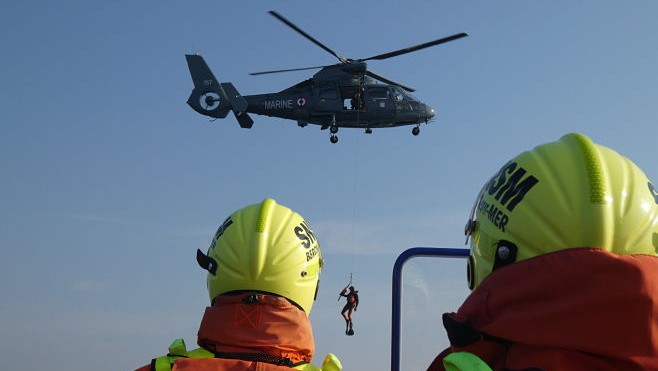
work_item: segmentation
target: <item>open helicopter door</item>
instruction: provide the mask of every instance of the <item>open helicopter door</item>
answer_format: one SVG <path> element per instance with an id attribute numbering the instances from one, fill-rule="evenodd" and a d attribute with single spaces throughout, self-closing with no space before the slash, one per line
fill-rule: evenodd
<path id="1" fill-rule="evenodd" d="M 426 369 L 438 353 L 448 346 L 447 337 L 442 325 L 441 318 L 443 312 L 456 310 L 470 292 L 466 282 L 466 260 L 470 249 L 455 248 L 412 247 L 401 253 L 395 261 L 392 277 L 392 308 L 391 345 L 391 371 Z M 404 367 L 401 368 L 402 361 L 401 357 L 402 339 L 411 344 L 404 349 Z M 409 297 L 403 298 L 403 287 L 409 291 L 404 295 Z M 405 322 L 405 332 L 401 331 Z M 406 264 L 408 268 L 402 273 Z M 419 259 L 429 257 L 435 259 Z"/>

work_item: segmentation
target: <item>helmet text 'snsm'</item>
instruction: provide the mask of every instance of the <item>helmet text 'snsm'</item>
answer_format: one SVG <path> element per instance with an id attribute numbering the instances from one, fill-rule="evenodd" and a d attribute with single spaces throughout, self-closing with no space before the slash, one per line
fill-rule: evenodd
<path id="1" fill-rule="evenodd" d="M 306 221 L 302 221 L 299 225 L 294 228 L 295 235 L 301 240 L 301 244 L 304 248 L 309 249 L 316 242 L 316 238 L 313 231 L 311 230 Z M 318 252 L 318 248 L 316 244 L 313 248 L 306 252 L 306 257 L 308 261 L 314 258 Z"/>
<path id="2" fill-rule="evenodd" d="M 224 232 L 229 226 L 233 224 L 233 222 L 230 216 L 219 226 L 219 227 L 215 234 L 215 235 L 211 244 L 210 249 L 214 249 L 217 240 Z"/>
<path id="3" fill-rule="evenodd" d="M 506 209 L 511 212 L 515 207 L 524 197 L 526 193 L 538 183 L 538 179 L 531 175 L 524 179 L 520 182 L 521 178 L 528 172 L 523 168 L 518 166 L 517 162 L 510 162 L 504 166 L 492 180 L 488 188 L 488 195 L 496 194 L 495 198 L 503 207 L 507 204 Z M 505 174 L 510 174 L 509 179 Z"/>
<path id="4" fill-rule="evenodd" d="M 509 216 L 501 209 L 504 207 L 510 212 L 521 202 L 529 190 L 533 188 L 539 181 L 536 177 L 530 175 L 522 180 L 527 171 L 515 162 L 510 162 L 503 166 L 500 170 L 489 182 L 485 187 L 487 192 L 490 196 L 494 196 L 495 200 L 499 201 L 501 208 L 489 203 L 483 198 L 478 205 L 478 211 L 486 214 L 489 221 L 502 231 L 505 232 L 505 227 L 509 220 Z"/>

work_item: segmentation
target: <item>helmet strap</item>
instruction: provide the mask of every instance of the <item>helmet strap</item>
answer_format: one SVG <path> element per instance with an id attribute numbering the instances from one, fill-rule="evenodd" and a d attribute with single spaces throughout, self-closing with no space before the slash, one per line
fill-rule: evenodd
<path id="1" fill-rule="evenodd" d="M 500 268 L 511 263 L 515 262 L 517 253 L 517 246 L 513 243 L 509 241 L 505 240 L 500 240 L 497 245 L 494 263 L 493 266 L 492 271 L 495 271 Z"/>
<path id="2" fill-rule="evenodd" d="M 216 274 L 216 272 L 218 265 L 215 259 L 212 258 L 202 252 L 201 250 L 197 249 L 196 258 L 197 261 L 201 268 L 205 269 L 206 270 L 210 273 L 214 275 Z"/>
<path id="3" fill-rule="evenodd" d="M 475 287 L 475 261 L 472 254 L 468 256 L 467 269 L 467 278 L 468 288 L 472 291 Z"/>

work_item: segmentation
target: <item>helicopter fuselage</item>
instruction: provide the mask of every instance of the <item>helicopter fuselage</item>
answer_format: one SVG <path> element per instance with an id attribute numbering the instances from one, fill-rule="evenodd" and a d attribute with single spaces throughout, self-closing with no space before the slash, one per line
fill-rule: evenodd
<path id="1" fill-rule="evenodd" d="M 309 124 L 321 125 L 321 129 L 330 128 L 330 141 L 335 144 L 338 140 L 336 133 L 340 127 L 365 128 L 365 133 L 372 133 L 372 128 L 382 128 L 409 125 L 415 125 L 411 132 L 415 136 L 419 134 L 419 124 L 428 123 L 436 114 L 434 109 L 404 92 L 414 90 L 375 73 L 367 68 L 366 61 L 386 59 L 413 52 L 469 36 L 463 32 L 424 43 L 365 58 L 353 59 L 343 57 L 302 30 L 277 12 L 270 10 L 270 14 L 318 46 L 338 59 L 339 63 L 330 65 L 266 71 L 251 74 L 255 75 L 315 69 L 320 69 L 313 77 L 277 93 L 241 96 L 231 83 L 220 83 L 200 55 L 185 55 L 195 88 L 188 99 L 188 104 L 197 112 L 214 118 L 224 118 L 231 110 L 242 128 L 251 128 L 254 122 L 249 113 L 295 120 L 301 128 Z"/>
<path id="2" fill-rule="evenodd" d="M 430 107 L 419 101 L 396 86 L 380 84 L 308 86 L 307 88 L 303 86 L 312 84 L 308 80 L 286 90 L 276 93 L 243 96 L 247 102 L 246 112 L 255 114 L 294 120 L 301 126 L 308 124 L 315 124 L 327 127 L 374 128 L 390 127 L 406 125 L 414 125 L 427 122 L 435 116 L 435 111 Z"/>

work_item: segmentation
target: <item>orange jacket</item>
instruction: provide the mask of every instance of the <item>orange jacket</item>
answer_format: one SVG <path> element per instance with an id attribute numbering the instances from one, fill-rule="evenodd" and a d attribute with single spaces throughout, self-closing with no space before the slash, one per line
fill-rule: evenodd
<path id="1" fill-rule="evenodd" d="M 451 352 L 464 351 L 477 355 L 494 370 L 591 371 L 658 371 L 658 257 L 647 255 L 619 255 L 595 248 L 578 248 L 555 252 L 505 266 L 490 275 L 472 292 L 456 313 L 444 313 L 444 323 L 452 346 L 437 357 L 428 370 L 443 370 L 442 358 Z"/>
<path id="2" fill-rule="evenodd" d="M 181 371 L 186 370 L 210 371 L 229 370 L 270 370 L 275 371 L 290 370 L 289 366 L 275 365 L 276 361 L 285 360 L 291 366 L 310 362 L 314 352 L 313 335 L 309 319 L 303 311 L 284 298 L 263 294 L 246 293 L 238 295 L 220 295 L 214 301 L 213 306 L 206 308 L 198 334 L 198 345 L 216 354 L 219 358 L 177 358 L 171 370 Z M 150 364 L 137 370 L 147 371 L 152 369 Z"/>

